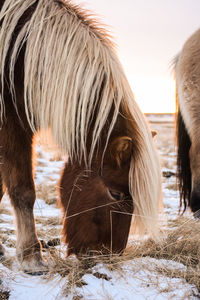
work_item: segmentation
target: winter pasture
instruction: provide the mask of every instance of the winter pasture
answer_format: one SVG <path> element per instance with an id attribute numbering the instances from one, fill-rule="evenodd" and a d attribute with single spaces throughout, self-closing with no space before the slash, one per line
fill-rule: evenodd
<path id="1" fill-rule="evenodd" d="M 34 207 L 38 235 L 43 247 L 43 255 L 49 262 L 49 273 L 39 276 L 34 276 L 23 273 L 15 260 L 15 244 L 16 240 L 13 214 L 7 194 L 5 195 L 0 205 L 1 212 L 0 219 L 0 236 L 7 253 L 7 257 L 0 265 L 0 299 L 21 300 L 44 300 L 63 299 L 76 300 L 80 299 L 87 300 L 131 300 L 154 299 L 158 300 L 165 299 L 199 299 L 200 295 L 200 222 L 194 219 L 192 215 L 188 210 L 182 217 L 179 213 L 179 197 L 176 184 L 176 162 L 174 128 L 174 115 L 146 115 L 152 128 L 158 133 L 155 139 L 161 159 L 163 182 L 164 214 L 160 214 L 160 219 L 162 231 L 162 242 L 156 242 L 147 237 L 141 238 L 130 234 L 127 248 L 123 256 L 102 257 L 98 256 L 91 258 L 86 256 L 80 262 L 74 257 L 65 257 L 66 247 L 62 242 L 62 214 L 56 203 L 58 195 L 57 190 L 58 181 L 65 157 L 57 154 L 56 150 L 40 143 L 40 138 L 37 139 L 35 154 L 35 179 L 37 190 L 37 200 Z"/>

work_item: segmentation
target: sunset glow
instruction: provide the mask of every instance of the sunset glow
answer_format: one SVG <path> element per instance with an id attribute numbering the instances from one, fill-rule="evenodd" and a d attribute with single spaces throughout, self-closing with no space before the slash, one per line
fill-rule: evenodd
<path id="1" fill-rule="evenodd" d="M 92 11 L 103 24 L 107 24 L 110 31 L 117 45 L 117 51 L 129 82 L 135 95 L 136 100 L 143 112 L 156 113 L 167 113 L 175 111 L 175 101 L 174 82 L 170 67 L 171 62 L 175 56 L 180 52 L 184 43 L 193 32 L 200 27 L 199 17 L 200 5 L 200 0 L 153 0 L 149 1 L 143 0 L 127 0 L 123 1 L 115 0 L 74 0 L 72 1 Z"/>
<path id="2" fill-rule="evenodd" d="M 141 109 L 145 113 L 170 113 L 175 112 L 175 83 L 173 79 L 167 78 L 150 78 L 142 77 L 144 78 L 137 77 L 139 78 L 133 78 L 133 80 L 130 80 L 130 84 L 134 93 L 135 98 Z"/>

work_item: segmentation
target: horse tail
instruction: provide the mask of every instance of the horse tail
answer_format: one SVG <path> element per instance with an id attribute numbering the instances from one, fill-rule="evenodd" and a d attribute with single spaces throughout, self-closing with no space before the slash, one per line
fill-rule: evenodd
<path id="1" fill-rule="evenodd" d="M 184 205 L 184 212 L 186 208 L 186 207 L 190 205 L 191 183 L 191 179 L 190 158 L 189 153 L 191 145 L 191 141 L 186 128 L 182 114 L 180 110 L 180 108 L 178 98 L 178 91 L 176 91 L 176 130 L 177 152 L 177 172 L 178 184 L 180 195 L 180 207 Z"/>

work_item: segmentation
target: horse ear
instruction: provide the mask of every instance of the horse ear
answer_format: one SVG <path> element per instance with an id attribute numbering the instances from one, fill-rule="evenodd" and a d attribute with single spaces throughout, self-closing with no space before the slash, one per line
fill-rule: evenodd
<path id="1" fill-rule="evenodd" d="M 113 140 L 110 146 L 110 153 L 113 160 L 117 163 L 118 167 L 121 167 L 122 163 L 123 163 L 127 162 L 130 158 L 132 152 L 133 146 L 133 142 L 131 138 L 127 136 L 121 136 L 123 137 L 118 137 Z"/>
<path id="2" fill-rule="evenodd" d="M 157 135 L 157 131 L 152 130 L 151 133 L 153 138 Z"/>

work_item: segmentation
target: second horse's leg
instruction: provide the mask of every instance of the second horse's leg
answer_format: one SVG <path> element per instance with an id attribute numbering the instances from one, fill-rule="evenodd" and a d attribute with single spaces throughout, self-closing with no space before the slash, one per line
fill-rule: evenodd
<path id="1" fill-rule="evenodd" d="M 15 214 L 17 229 L 17 240 L 16 251 L 18 260 L 22 266 L 23 270 L 32 272 L 45 270 L 46 268 L 41 256 L 41 246 L 36 233 L 34 217 L 33 212 L 33 208 L 35 200 L 35 191 L 32 172 L 32 133 L 27 128 L 25 131 L 13 116 L 10 119 L 9 116 L 0 133 L 0 150 L 1 162 L 0 166 L 2 178 L 7 188 Z"/>
<path id="2" fill-rule="evenodd" d="M 4 193 L 3 187 L 3 184 L 1 174 L 0 175 L 0 203 Z M 3 258 L 4 258 L 5 254 L 5 250 L 2 244 L 0 242 L 0 259 Z"/>

